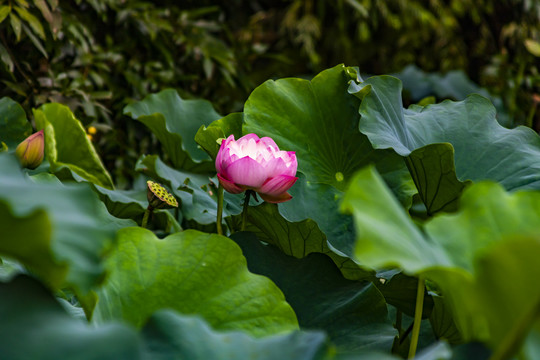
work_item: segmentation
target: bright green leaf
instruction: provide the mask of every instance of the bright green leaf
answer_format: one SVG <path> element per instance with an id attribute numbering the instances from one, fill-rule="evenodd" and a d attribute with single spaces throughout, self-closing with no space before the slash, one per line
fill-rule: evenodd
<path id="1" fill-rule="evenodd" d="M 4 21 L 6 17 L 10 14 L 11 10 L 11 7 L 8 5 L 2 5 L 4 6 L 0 6 L 0 23 Z"/>
<path id="2" fill-rule="evenodd" d="M 526 39 L 524 42 L 525 46 L 530 53 L 537 57 L 540 57 L 540 43 L 531 39 Z"/>
<path id="3" fill-rule="evenodd" d="M 248 272 L 244 258 L 239 247 L 230 240 L 222 236 L 207 234 L 192 230 L 188 230 L 171 235 L 161 241 L 152 232 L 141 228 L 125 228 L 118 232 L 118 246 L 111 254 L 107 262 L 109 277 L 103 288 L 98 291 L 99 299 L 93 318 L 98 322 L 109 319 L 122 319 L 138 327 L 142 326 L 154 311 L 167 308 L 176 310 L 184 314 L 198 314 L 217 329 L 240 329 L 256 336 L 268 335 L 297 329 L 296 315 L 285 301 L 280 290 L 268 279 Z"/>
<path id="4" fill-rule="evenodd" d="M 417 229 L 410 218 L 400 207 L 373 168 L 368 168 L 357 173 L 344 199 L 343 208 L 353 212 L 358 235 L 355 253 L 358 260 L 373 268 L 400 267 L 410 274 L 422 274 L 438 286 L 464 340 L 486 340 L 493 346 L 501 341 L 504 332 L 515 327 L 540 297 L 529 285 L 538 274 L 529 268 L 535 263 L 520 256 L 525 254 L 532 259 L 540 257 L 540 246 L 531 239 L 525 250 L 519 241 L 519 237 L 531 237 L 536 240 L 540 235 L 540 193 L 523 191 L 510 195 L 497 183 L 484 182 L 472 185 L 465 190 L 461 200 L 460 210 L 455 215 L 439 215 L 426 223 L 423 230 Z M 507 290 L 507 296 L 493 294 Z M 519 312 L 514 299 L 520 299 Z M 494 319 L 494 313 L 504 314 Z M 492 305 L 485 305 L 490 297 Z"/>
<path id="5" fill-rule="evenodd" d="M 34 111 L 34 115 L 38 129 L 44 129 L 45 137 L 45 147 L 46 155 L 51 167 L 52 171 L 61 177 L 69 178 L 74 176 L 69 172 L 73 172 L 88 181 L 92 183 L 109 189 L 113 188 L 112 180 L 109 174 L 105 168 L 91 141 L 87 138 L 85 130 L 79 121 L 74 116 L 68 107 L 57 103 L 46 104 Z"/>

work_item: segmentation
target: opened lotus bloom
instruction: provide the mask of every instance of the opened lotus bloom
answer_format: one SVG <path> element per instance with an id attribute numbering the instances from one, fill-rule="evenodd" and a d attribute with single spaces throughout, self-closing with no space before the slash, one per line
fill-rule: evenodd
<path id="1" fill-rule="evenodd" d="M 237 194 L 247 190 L 252 190 L 258 193 L 264 201 L 278 203 L 290 200 L 292 196 L 287 192 L 296 181 L 297 161 L 295 151 L 281 151 L 273 140 L 268 137 L 259 138 L 256 134 L 248 134 L 235 141 L 234 136 L 230 135 L 227 139 L 223 140 L 216 159 L 217 175 L 220 183 L 226 191 Z"/>

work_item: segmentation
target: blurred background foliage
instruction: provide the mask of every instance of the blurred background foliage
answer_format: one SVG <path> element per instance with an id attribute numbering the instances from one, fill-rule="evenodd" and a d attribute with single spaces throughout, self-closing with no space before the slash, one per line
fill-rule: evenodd
<path id="1" fill-rule="evenodd" d="M 121 114 L 125 104 L 166 88 L 175 88 L 183 98 L 203 98 L 211 101 L 221 115 L 240 110 L 252 89 L 269 78 L 293 76 L 310 76 L 337 64 L 356 65 L 366 74 L 405 73 L 406 102 L 417 102 L 414 88 L 430 80 L 433 93 L 437 101 L 444 97 L 457 98 L 456 92 L 435 91 L 437 83 L 453 70 L 463 70 L 457 74 L 485 88 L 499 101 L 510 121 L 503 122 L 506 126 L 525 125 L 540 131 L 540 2 L 536 0 L 391 0 L 231 0 L 227 1 L 189 0 L 178 1 L 108 0 L 0 0 L 0 96 L 8 96 L 21 103 L 30 117 L 32 108 L 48 102 L 59 102 L 68 105 L 83 123 L 119 187 L 127 187 L 133 179 L 135 161 L 143 153 L 160 153 L 156 139 L 140 124 Z M 462 92 L 472 88 L 468 82 Z"/>

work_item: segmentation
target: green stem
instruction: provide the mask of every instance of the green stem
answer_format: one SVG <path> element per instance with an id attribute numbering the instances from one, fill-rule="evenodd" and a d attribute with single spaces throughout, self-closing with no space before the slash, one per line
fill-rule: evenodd
<path id="1" fill-rule="evenodd" d="M 402 323 L 402 312 L 401 310 L 397 310 L 396 315 L 396 320 L 395 327 L 398 331 L 398 336 L 400 340 L 403 334 Z"/>
<path id="2" fill-rule="evenodd" d="M 425 287 L 425 282 L 423 276 L 420 276 L 418 280 L 417 295 L 416 300 L 414 321 L 413 326 L 411 338 L 411 342 L 409 350 L 408 359 L 414 358 L 416 351 L 418 343 L 419 336 L 423 310 L 423 306 Z"/>
<path id="3" fill-rule="evenodd" d="M 150 215 L 153 211 L 153 208 L 149 206 L 148 207 L 145 212 L 143 218 L 142 222 L 141 227 L 146 228 L 147 226 L 148 220 Z"/>
<path id="4" fill-rule="evenodd" d="M 218 186 L 217 195 L 217 221 L 216 219 L 217 232 L 219 235 L 223 235 L 222 222 L 223 201 L 224 197 L 224 188 L 220 185 Z"/>
<path id="5" fill-rule="evenodd" d="M 249 205 L 249 201 L 252 193 L 254 191 L 250 190 L 247 190 L 246 193 L 243 206 L 242 216 L 242 220 L 241 231 L 245 231 L 245 227 L 247 222 L 247 214 Z"/>

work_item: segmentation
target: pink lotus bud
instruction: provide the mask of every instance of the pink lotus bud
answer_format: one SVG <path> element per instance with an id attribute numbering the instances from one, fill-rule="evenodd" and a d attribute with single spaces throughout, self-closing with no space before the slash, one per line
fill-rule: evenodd
<path id="1" fill-rule="evenodd" d="M 33 134 L 28 137 L 20 143 L 17 147 L 15 151 L 16 156 L 18 157 L 20 161 L 22 166 L 26 168 L 33 169 L 37 168 L 42 162 L 44 157 L 44 135 L 43 130 L 41 130 Z"/>
<path id="2" fill-rule="evenodd" d="M 230 193 L 240 193 L 246 190 L 253 190 L 259 194 L 263 200 L 273 203 L 278 203 L 290 200 L 292 196 L 286 191 L 296 182 L 297 161 L 295 151 L 280 151 L 275 142 L 269 137 L 260 138 L 254 134 L 248 134 L 235 141 L 234 136 L 230 136 L 222 142 L 216 160 L 217 175 L 221 185 Z"/>

